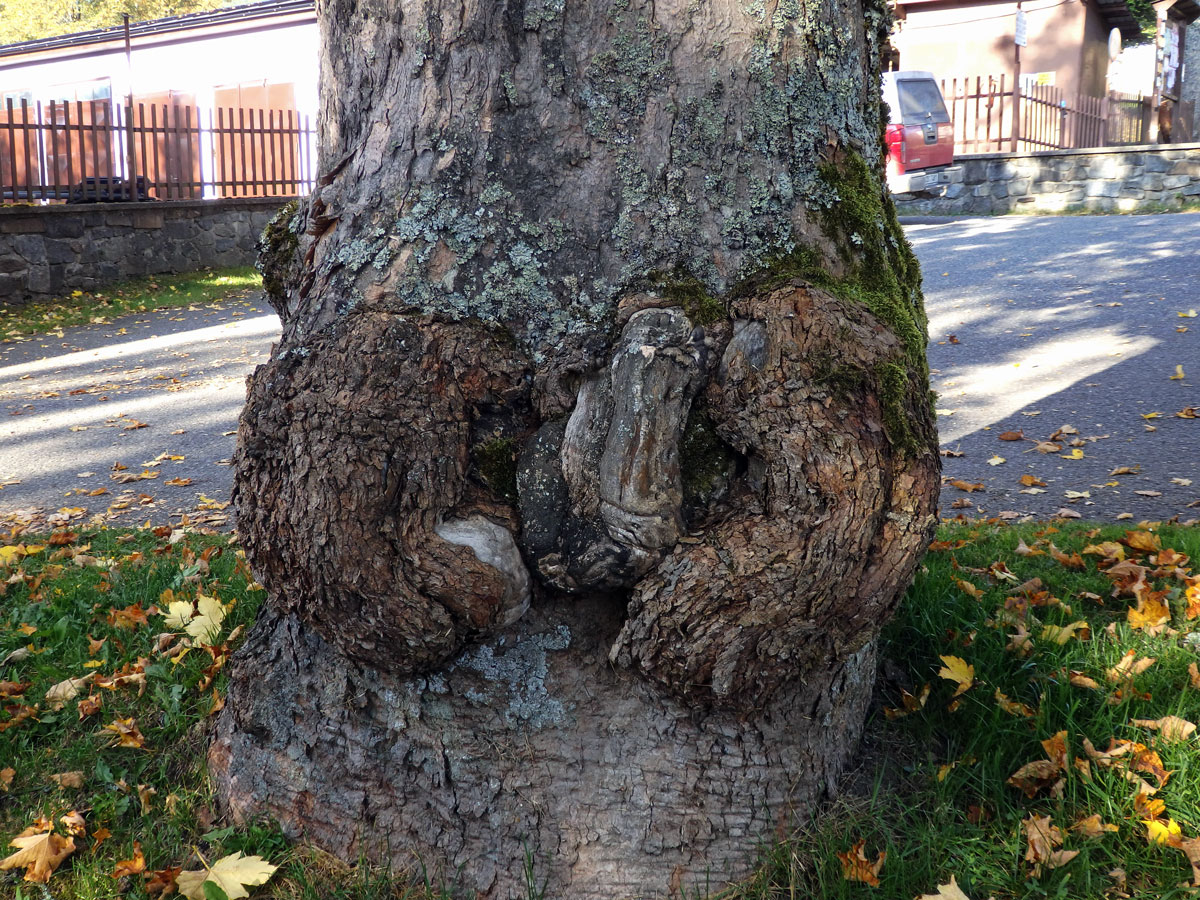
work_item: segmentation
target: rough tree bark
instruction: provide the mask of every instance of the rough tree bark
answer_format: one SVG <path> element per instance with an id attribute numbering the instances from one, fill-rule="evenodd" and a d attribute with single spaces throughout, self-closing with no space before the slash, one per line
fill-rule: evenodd
<path id="1" fill-rule="evenodd" d="M 447 872 L 473 897 L 523 897 L 529 870 L 554 898 L 652 897 L 723 882 L 746 871 L 757 843 L 824 795 L 853 751 L 873 682 L 873 641 L 908 582 L 933 529 L 939 467 L 928 390 L 919 272 L 880 181 L 879 61 L 886 28 L 883 0 L 327 0 L 319 5 L 323 32 L 322 184 L 309 200 L 285 210 L 264 236 L 264 281 L 286 327 L 272 358 L 252 378 L 237 449 L 238 530 L 270 601 L 237 660 L 210 757 L 223 803 L 238 818 L 264 813 L 342 855 L 364 852 Z"/>

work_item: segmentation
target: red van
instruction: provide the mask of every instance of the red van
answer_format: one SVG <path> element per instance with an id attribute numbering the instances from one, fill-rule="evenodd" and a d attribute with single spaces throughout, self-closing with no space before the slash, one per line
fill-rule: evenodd
<path id="1" fill-rule="evenodd" d="M 890 121 L 886 131 L 888 187 L 894 193 L 944 193 L 946 185 L 958 179 L 962 167 L 953 167 L 954 146 L 953 127 L 938 84 L 930 72 L 917 71 L 884 72 L 883 85 L 883 98 L 890 110 Z"/>

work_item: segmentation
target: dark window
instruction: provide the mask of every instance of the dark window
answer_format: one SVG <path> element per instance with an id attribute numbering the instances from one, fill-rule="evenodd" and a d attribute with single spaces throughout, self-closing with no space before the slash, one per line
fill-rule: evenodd
<path id="1" fill-rule="evenodd" d="M 929 80 L 897 80 L 897 91 L 903 125 L 920 125 L 929 121 L 932 112 L 932 122 L 949 122 L 950 118 L 936 82 Z"/>

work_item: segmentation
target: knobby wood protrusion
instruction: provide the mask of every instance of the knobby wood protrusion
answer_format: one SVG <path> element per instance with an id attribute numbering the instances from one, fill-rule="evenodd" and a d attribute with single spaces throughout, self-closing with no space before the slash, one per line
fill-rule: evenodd
<path id="1" fill-rule="evenodd" d="M 921 344 L 924 322 L 916 270 L 881 184 L 878 138 L 882 3 L 613 2 L 412 2 L 366 6 L 338 0 L 324 5 L 323 176 L 317 191 L 264 234 L 266 283 L 285 330 L 271 360 L 252 377 L 236 453 L 239 532 L 269 602 L 231 669 L 231 688 L 210 756 L 222 806 L 237 819 L 265 813 L 347 858 L 362 853 L 443 873 L 469 897 L 520 896 L 528 862 L 547 896 L 610 900 L 712 889 L 746 871 L 758 846 L 828 793 L 858 740 L 873 678 L 873 642 L 908 582 L 934 526 L 939 468 Z"/>

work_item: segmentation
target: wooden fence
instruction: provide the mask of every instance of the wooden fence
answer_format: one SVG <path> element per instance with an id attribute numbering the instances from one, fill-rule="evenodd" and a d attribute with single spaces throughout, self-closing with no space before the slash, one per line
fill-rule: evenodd
<path id="1" fill-rule="evenodd" d="M 299 196 L 312 189 L 315 168 L 314 133 L 309 118 L 292 110 L 229 108 L 203 111 L 195 106 L 140 103 L 113 105 L 108 100 L 14 104 L 10 98 L 0 112 L 0 200 L 5 203 L 78 202 L 142 199 L 172 200 L 220 197 Z"/>
<path id="2" fill-rule="evenodd" d="M 956 154 L 1061 149 L 1078 149 L 1148 142 L 1150 133 L 1150 100 L 1141 96 L 1110 93 L 1105 97 L 1069 96 L 1055 86 L 1025 85 L 1015 89 L 1011 81 L 1002 75 L 948 79 L 940 83 L 954 126 Z M 1014 130 L 1014 109 L 1018 115 Z"/>

